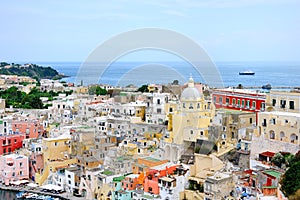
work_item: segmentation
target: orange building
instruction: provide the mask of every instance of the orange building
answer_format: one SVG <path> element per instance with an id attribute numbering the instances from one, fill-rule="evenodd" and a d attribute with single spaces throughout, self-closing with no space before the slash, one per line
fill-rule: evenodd
<path id="1" fill-rule="evenodd" d="M 150 169 L 148 173 L 146 173 L 146 175 L 144 183 L 144 191 L 149 193 L 158 195 L 160 194 L 159 187 L 159 178 L 164 177 L 168 175 L 174 174 L 174 172 L 177 168 L 180 165 L 174 165 L 169 167 L 166 165 L 162 166 L 154 167 L 154 169 Z"/>

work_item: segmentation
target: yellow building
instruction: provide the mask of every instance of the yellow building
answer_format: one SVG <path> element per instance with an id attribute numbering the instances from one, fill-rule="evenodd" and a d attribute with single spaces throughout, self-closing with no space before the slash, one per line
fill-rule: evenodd
<path id="1" fill-rule="evenodd" d="M 57 169 L 64 168 L 76 163 L 76 159 L 71 159 L 69 156 L 71 152 L 71 147 L 70 143 L 71 137 L 62 135 L 62 136 L 55 138 L 43 138 L 42 142 L 44 159 L 44 169 L 42 173 L 36 173 L 35 175 L 37 184 L 42 185 L 46 180 L 52 171 L 56 173 Z"/>
<path id="2" fill-rule="evenodd" d="M 135 116 L 140 118 L 143 123 L 145 120 L 145 115 L 146 107 L 143 105 L 136 105 L 138 106 L 134 106 L 135 108 L 135 112 L 136 110 L 135 115 Z"/>
<path id="3" fill-rule="evenodd" d="M 88 94 L 88 87 L 84 86 L 79 86 L 81 87 L 76 87 L 76 93 L 79 94 Z"/>
<path id="4" fill-rule="evenodd" d="M 217 150 L 217 155 L 220 156 L 225 153 L 235 148 L 239 139 L 245 139 L 251 141 L 252 134 L 256 128 L 256 114 L 252 112 L 239 111 L 233 110 L 220 110 L 213 121 L 213 125 L 210 128 L 210 134 L 215 136 L 216 140 Z"/>
<path id="5" fill-rule="evenodd" d="M 180 101 L 180 105 L 177 110 L 173 114 L 170 112 L 169 120 L 172 122 L 168 130 L 173 130 L 169 132 L 169 137 L 165 139 L 165 151 L 164 156 L 172 161 L 176 162 L 180 159 L 181 155 L 185 153 L 189 147 L 193 146 L 197 140 L 208 140 L 208 128 L 215 113 L 215 109 L 213 104 L 205 99 L 203 94 L 194 86 L 194 81 L 191 77 L 188 82 L 188 87 L 184 89 L 181 95 Z"/>

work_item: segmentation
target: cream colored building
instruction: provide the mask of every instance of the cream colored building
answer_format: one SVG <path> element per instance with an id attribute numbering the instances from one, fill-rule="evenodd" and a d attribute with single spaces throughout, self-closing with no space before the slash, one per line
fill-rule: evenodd
<path id="1" fill-rule="evenodd" d="M 230 197 L 230 192 L 234 190 L 235 186 L 235 184 L 233 180 L 232 174 L 228 173 L 217 172 L 212 176 L 207 177 L 207 178 L 204 184 L 204 188 L 205 198 L 206 200 L 221 199 L 226 199 L 229 195 Z"/>
<path id="2" fill-rule="evenodd" d="M 300 93 L 296 92 L 276 91 L 271 91 L 267 96 L 266 100 L 267 110 L 272 111 L 283 111 L 287 112 L 300 113 Z"/>
<path id="3" fill-rule="evenodd" d="M 299 140 L 300 132 L 299 134 L 300 124 L 300 113 L 283 112 L 277 111 L 271 112 L 263 112 L 258 114 L 258 128 L 256 134 L 252 135 L 251 154 L 251 158 L 257 158 L 258 154 L 266 151 L 270 151 L 276 153 L 280 151 L 285 152 L 289 152 L 294 154 L 298 152 L 300 148 L 299 144 L 300 144 Z"/>
<path id="4" fill-rule="evenodd" d="M 258 157 L 258 154 L 266 151 L 270 151 L 276 153 L 280 151 L 293 153 L 293 154 L 297 153 L 300 148 L 299 144 L 300 128 L 300 93 L 295 92 L 277 91 L 272 91 L 267 95 L 266 102 L 266 107 L 268 112 L 262 112 L 258 113 L 258 122 L 257 126 L 258 128 L 252 137 L 251 152 L 250 157 L 253 159 Z"/>
<path id="5" fill-rule="evenodd" d="M 205 185 L 204 185 L 208 177 L 212 177 L 216 174 L 215 173 L 219 171 L 225 167 L 225 165 L 220 159 L 213 155 L 209 155 L 197 154 L 195 152 L 195 161 L 193 165 L 191 165 L 190 170 L 189 183 L 191 184 L 193 181 L 194 185 L 199 185 L 205 187 Z M 205 199 L 205 194 L 200 192 L 196 190 L 187 190 L 187 188 L 184 192 L 180 193 L 180 199 Z M 209 188 L 206 189 L 207 191 Z"/>

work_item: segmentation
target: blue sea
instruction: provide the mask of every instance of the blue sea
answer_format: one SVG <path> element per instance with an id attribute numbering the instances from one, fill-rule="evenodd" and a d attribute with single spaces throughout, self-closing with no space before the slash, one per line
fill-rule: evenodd
<path id="1" fill-rule="evenodd" d="M 17 200 L 16 196 L 16 192 L 12 191 L 1 190 L 0 188 L 0 200 Z"/>
<path id="2" fill-rule="evenodd" d="M 107 67 L 103 74 L 98 74 L 104 67 L 99 64 L 92 64 L 87 68 L 85 64 L 84 73 L 84 77 L 77 77 L 79 70 L 83 66 L 81 62 L 32 62 L 44 66 L 49 66 L 70 77 L 62 79 L 68 82 L 75 82 L 79 84 L 81 79 L 84 80 L 83 84 L 100 83 L 124 86 L 131 84 L 138 86 L 149 83 L 170 83 L 174 80 L 178 80 L 181 84 L 187 81 L 191 74 L 196 82 L 208 83 L 203 76 L 193 68 L 193 66 L 186 62 L 117 62 L 113 63 Z M 229 86 L 233 87 L 241 84 L 244 86 L 260 86 L 270 84 L 273 86 L 300 86 L 300 62 L 216 62 L 215 65 L 218 72 L 225 87 Z M 251 70 L 255 72 L 255 75 L 245 76 L 239 75 L 239 71 Z"/>

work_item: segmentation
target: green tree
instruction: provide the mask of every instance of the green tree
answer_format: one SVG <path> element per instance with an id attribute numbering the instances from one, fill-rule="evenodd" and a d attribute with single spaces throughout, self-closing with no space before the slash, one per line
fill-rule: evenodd
<path id="1" fill-rule="evenodd" d="M 107 93 L 107 91 L 99 86 L 96 88 L 96 94 L 97 96 L 102 95 L 106 95 Z"/>
<path id="2" fill-rule="evenodd" d="M 271 160 L 271 163 L 275 164 L 276 166 L 281 167 L 285 162 L 284 156 L 280 153 L 276 153 Z"/>
<path id="3" fill-rule="evenodd" d="M 243 89 L 243 85 L 242 84 L 238 84 L 237 89 Z"/>
<path id="4" fill-rule="evenodd" d="M 292 154 L 287 154 L 284 156 L 285 162 L 285 163 L 287 166 L 291 166 L 292 164 L 295 160 L 295 156 Z"/>
<path id="5" fill-rule="evenodd" d="M 138 87 L 138 91 L 143 92 L 149 92 L 148 87 L 148 85 L 142 85 L 139 89 Z"/>
<path id="6" fill-rule="evenodd" d="M 88 93 L 91 95 L 98 95 L 96 96 L 102 95 L 106 95 L 107 93 L 107 91 L 99 86 L 95 85 L 91 86 L 90 86 L 88 90 Z"/>
<path id="7" fill-rule="evenodd" d="M 281 182 L 282 188 L 281 188 L 285 195 L 289 197 L 293 195 L 295 195 L 296 191 L 300 189 L 300 161 L 296 161 L 298 162 L 293 163 L 290 167 L 285 173 Z"/>

